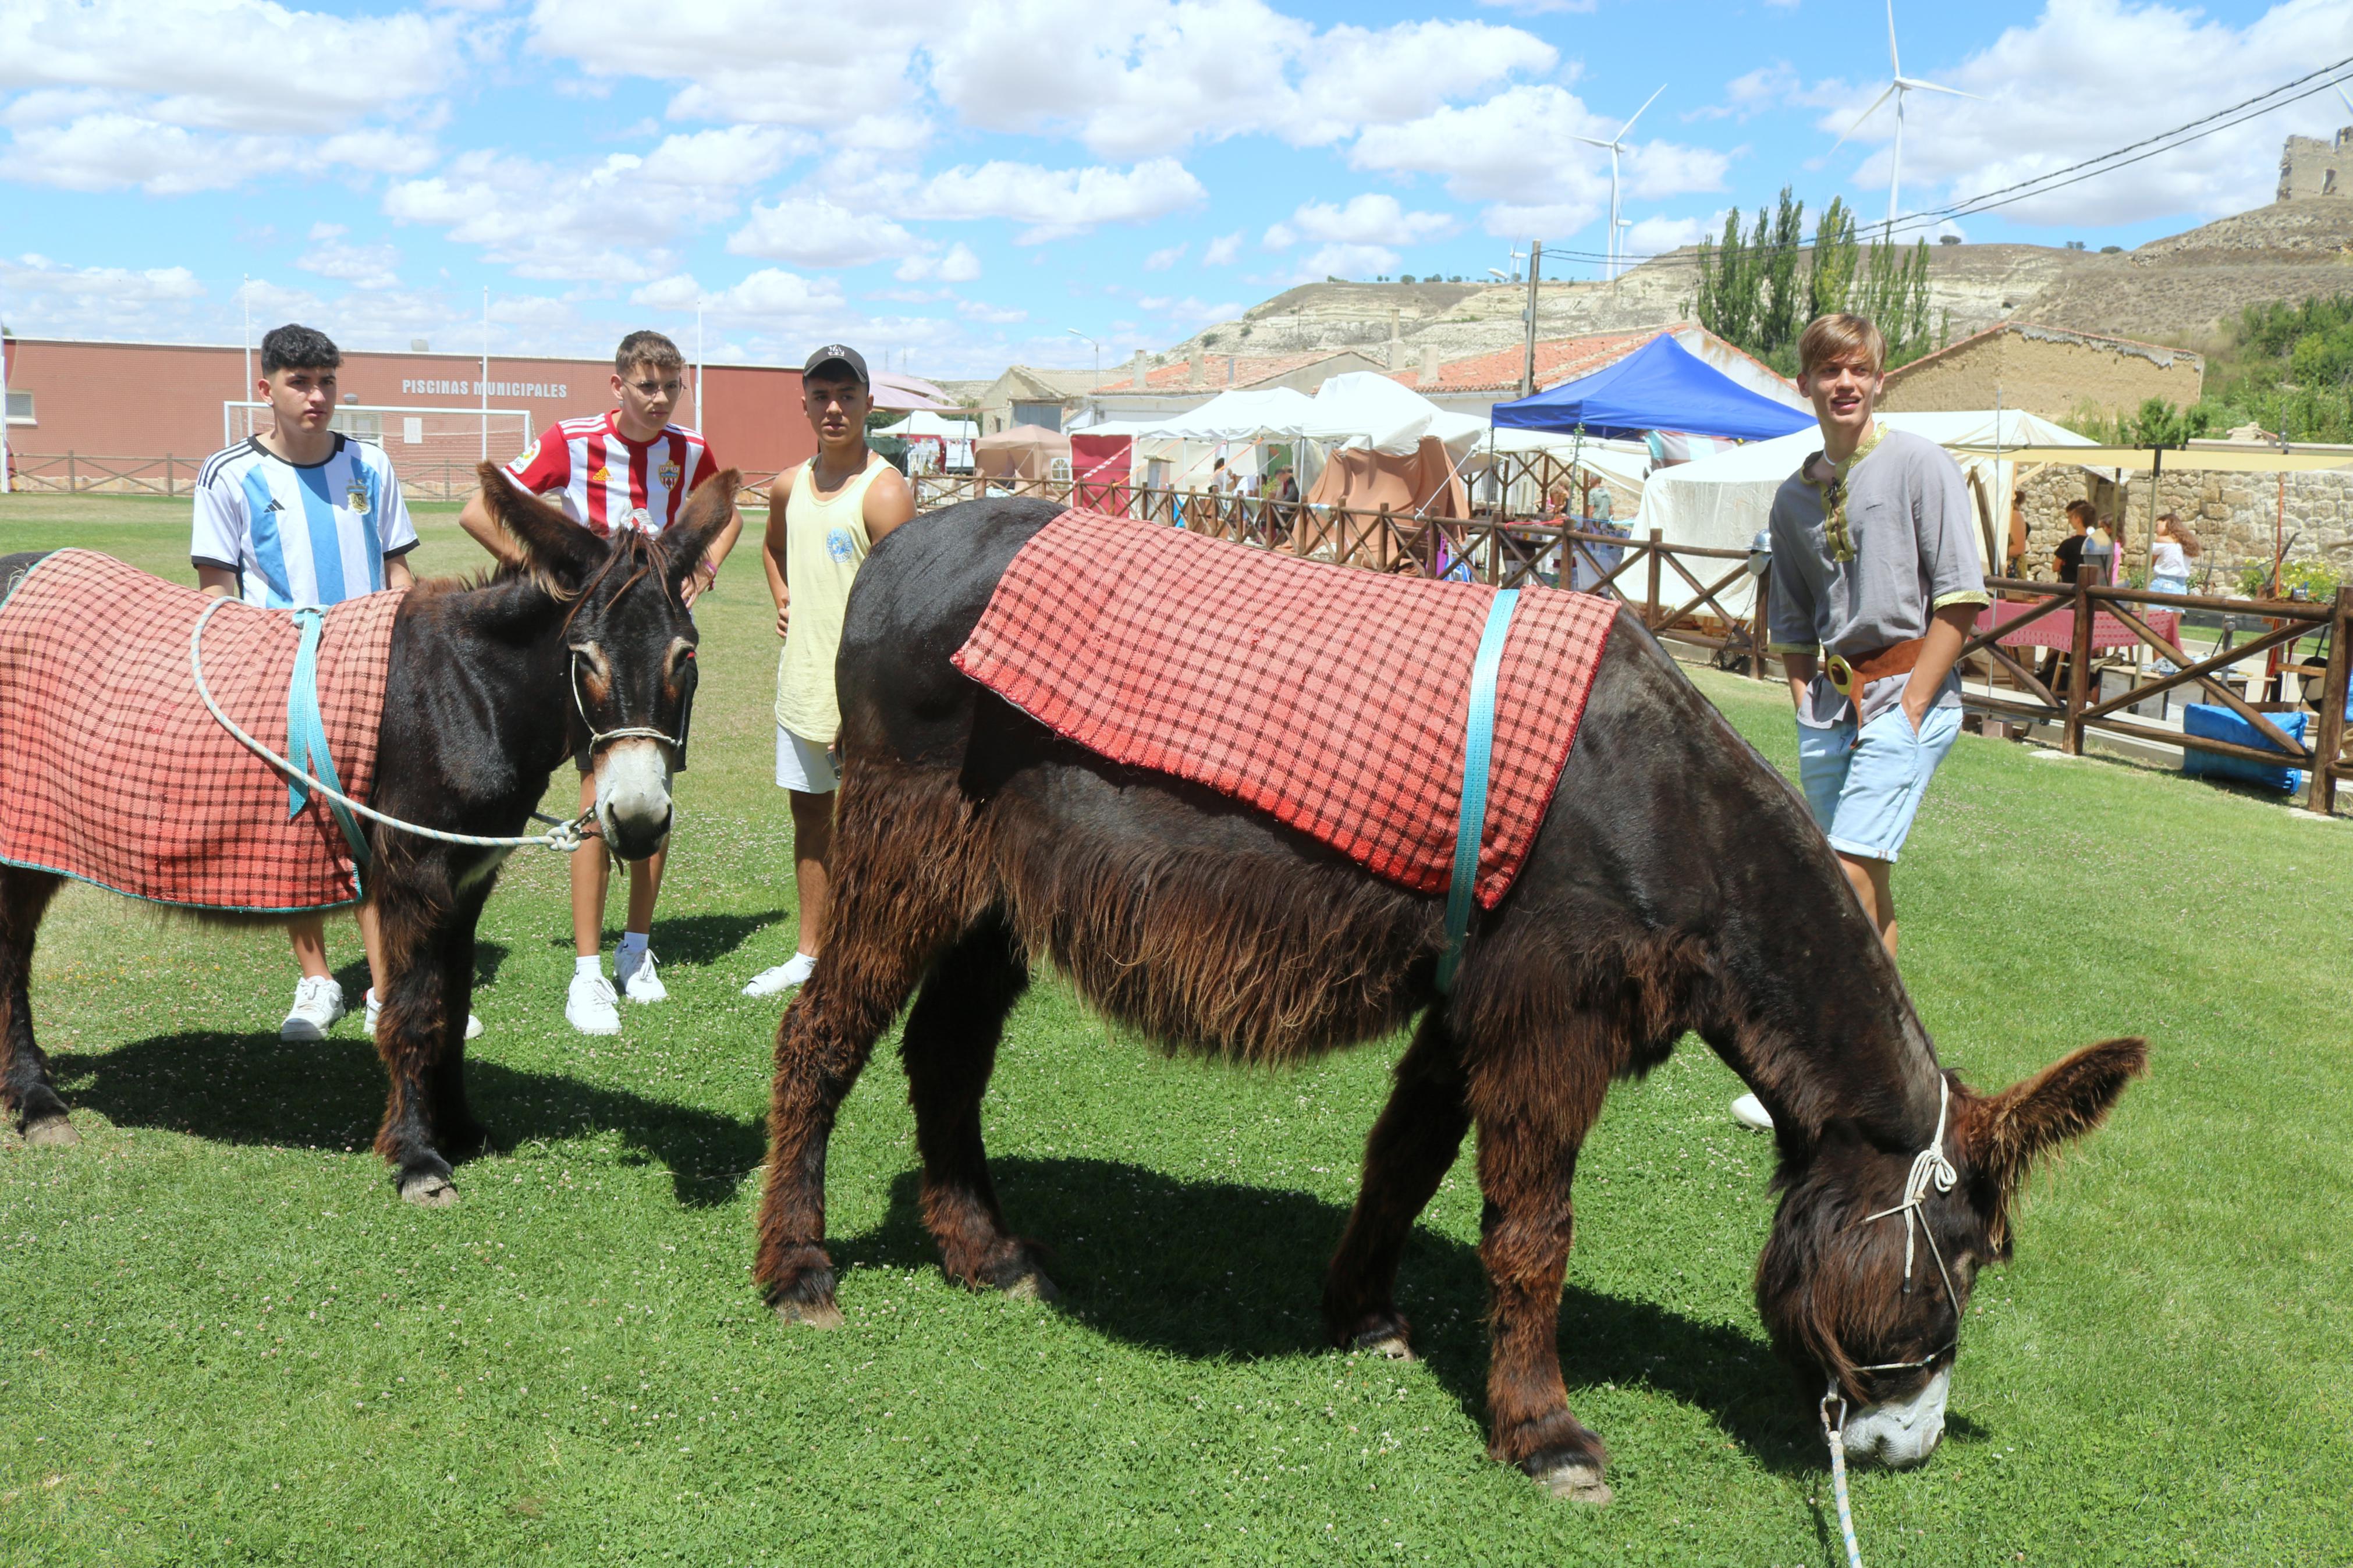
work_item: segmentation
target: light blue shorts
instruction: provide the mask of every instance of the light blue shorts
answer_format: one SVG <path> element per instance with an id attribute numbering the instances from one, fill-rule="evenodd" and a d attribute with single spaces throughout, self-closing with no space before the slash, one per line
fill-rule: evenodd
<path id="1" fill-rule="evenodd" d="M 1962 710 L 1957 705 L 1931 708 L 1917 735 L 1899 703 L 1863 726 L 1859 736 L 1852 721 L 1823 728 L 1799 725 L 1799 775 L 1811 812 L 1836 852 L 1850 858 L 1896 861 L 1933 774 L 1953 745 L 1961 727 Z"/>

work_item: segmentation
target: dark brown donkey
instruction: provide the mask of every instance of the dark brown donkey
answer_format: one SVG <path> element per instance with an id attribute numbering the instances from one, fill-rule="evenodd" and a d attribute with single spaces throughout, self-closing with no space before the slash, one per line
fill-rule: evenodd
<path id="1" fill-rule="evenodd" d="M 918 982 L 902 1047 L 916 1121 L 924 1218 L 957 1280 L 1050 1297 L 1038 1251 L 1008 1229 L 992 1188 L 977 1115 L 1005 1017 L 1042 955 L 1103 1012 L 1176 1047 L 1269 1063 L 1296 1059 L 1420 1021 L 1368 1143 L 1360 1194 L 1328 1273 L 1323 1312 L 1335 1342 L 1409 1353 L 1393 1285 L 1409 1230 L 1474 1126 L 1492 1302 L 1491 1453 L 1564 1495 L 1605 1500 L 1603 1445 L 1568 1410 L 1556 1342 L 1577 1152 L 1612 1080 L 1654 1068 L 1685 1031 L 1696 1031 L 1759 1096 L 1776 1118 L 1780 1207 L 1756 1281 L 1768 1334 L 1812 1401 L 1832 1387 L 1852 1405 L 1864 1454 L 1914 1463 L 1934 1447 L 1959 1321 L 1978 1267 L 2010 1255 L 2011 1194 L 2037 1154 L 2098 1124 L 2147 1054 L 2139 1039 L 2094 1045 L 2022 1085 L 1983 1098 L 1941 1069 L 1896 973 L 1797 793 L 1721 719 L 1630 616 L 1619 619 L 1540 836 L 1513 890 L 1472 924 L 1451 997 L 1435 992 L 1443 900 L 1405 892 L 1266 816 L 1170 777 L 1118 767 L 1065 742 L 950 667 L 1014 553 L 1058 509 L 1039 501 L 979 501 L 920 519 L 877 547 L 850 596 L 839 668 L 847 765 L 838 809 L 832 923 L 814 975 L 781 1025 L 755 1278 L 787 1322 L 837 1323 L 836 1277 L 823 1247 L 825 1151 L 839 1103 Z M 1931 1148 L 1951 1163 L 1913 1173 Z"/>
<path id="2" fill-rule="evenodd" d="M 740 477 L 733 469 L 704 483 L 659 541 L 627 530 L 604 542 L 552 506 L 520 493 L 493 465 L 482 465 L 481 484 L 500 522 L 526 553 L 527 565 L 475 586 L 445 580 L 418 584 L 401 605 L 394 627 L 371 807 L 409 823 L 482 837 L 518 836 L 566 756 L 593 755 L 597 831 L 623 858 L 638 859 L 661 847 L 670 827 L 670 773 L 681 760 L 669 743 L 628 731 L 648 730 L 681 740 L 695 684 L 695 628 L 680 598 L 680 584 L 731 517 Z M 391 1080 L 387 1108 L 375 1141 L 404 1199 L 433 1205 L 456 1200 L 450 1163 L 488 1142 L 466 1103 L 462 1041 L 475 972 L 474 930 L 507 849 L 450 845 L 367 823 L 373 859 L 367 894 L 378 911 L 389 974 L 376 1040 Z M 37 870 L 0 865 L 0 1094 L 29 1142 L 78 1142 L 32 1030 L 28 992 L 36 931 L 61 879 Z M 0 558 L 0 577 L 37 558 Z"/>

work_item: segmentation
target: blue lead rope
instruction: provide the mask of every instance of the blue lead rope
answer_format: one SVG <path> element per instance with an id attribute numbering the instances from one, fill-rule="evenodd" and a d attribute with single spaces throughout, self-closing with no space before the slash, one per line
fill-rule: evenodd
<path id="1" fill-rule="evenodd" d="M 317 691 L 317 652 L 323 624 L 322 612 L 316 608 L 297 608 L 292 614 L 301 632 L 294 668 L 288 690 L 288 761 L 339 795 L 345 793 L 331 756 Z M 360 892 L 360 874 L 368 863 L 366 842 L 352 812 L 332 797 L 325 801 L 353 850 L 354 893 Z M 290 778 L 290 820 L 300 814 L 310 799 L 309 788 L 301 778 Z"/>
<path id="2" fill-rule="evenodd" d="M 1495 712 L 1496 683 L 1510 621 L 1519 595 L 1517 590 L 1501 590 L 1493 600 L 1474 660 L 1469 697 L 1458 835 L 1445 914 L 1446 946 L 1439 963 L 1436 983 L 1440 994 L 1450 994 L 1462 950 L 1474 896 L 1485 816 Z"/>

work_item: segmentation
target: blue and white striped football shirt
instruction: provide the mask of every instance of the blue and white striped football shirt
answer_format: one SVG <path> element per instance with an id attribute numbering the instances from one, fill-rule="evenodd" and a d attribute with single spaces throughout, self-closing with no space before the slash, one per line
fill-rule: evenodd
<path id="1" fill-rule="evenodd" d="M 202 468 L 195 492 L 191 557 L 195 563 L 237 571 L 245 602 L 271 608 L 332 605 L 385 588 L 385 559 L 405 553 L 419 542 L 389 460 L 380 448 L 337 435 L 332 454 L 319 465 L 300 468 L 269 452 L 256 437 L 211 457 Z"/>

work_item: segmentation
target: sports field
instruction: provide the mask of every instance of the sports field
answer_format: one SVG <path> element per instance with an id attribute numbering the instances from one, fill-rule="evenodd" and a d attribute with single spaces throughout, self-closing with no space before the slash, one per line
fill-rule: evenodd
<path id="1" fill-rule="evenodd" d="M 34 1005 L 83 1145 L 38 1151 L 0 1135 L 0 1563 L 1369 1562 L 1825 1564 L 1837 1551 L 1819 1430 L 1761 1341 L 1748 1279 L 1769 1215 L 1769 1146 L 1725 1118 L 1736 1080 L 1694 1041 L 1646 1083 L 1619 1088 L 1584 1159 L 1561 1340 L 1573 1410 L 1610 1443 L 1617 1503 L 1599 1512 L 1556 1501 L 1483 1458 L 1479 1199 L 1465 1160 L 1440 1192 L 1406 1260 L 1401 1292 L 1426 1360 L 1406 1366 L 1323 1348 L 1317 1292 L 1399 1040 L 1282 1073 L 1168 1060 L 1105 1027 L 1048 981 L 1016 1013 L 986 1115 L 1008 1216 L 1058 1249 L 1059 1308 L 970 1293 L 944 1282 L 915 1214 L 911 1114 L 887 1050 L 844 1107 L 828 1182 L 844 1329 L 784 1331 L 747 1280 L 775 1002 L 742 999 L 741 982 L 789 952 L 789 827 L 769 777 L 773 619 L 748 542 L 703 612 L 702 688 L 657 950 L 674 1000 L 626 1012 L 620 1038 L 585 1041 L 560 1016 L 570 957 L 563 866 L 522 851 L 484 915 L 471 1095 L 502 1152 L 459 1168 L 460 1205 L 429 1213 L 398 1204 L 369 1147 L 384 1082 L 354 1019 L 322 1047 L 277 1042 L 295 973 L 281 934 L 166 922 L 110 894 L 69 889 L 43 933 Z M 2018 1260 L 1983 1275 L 1964 1338 L 1946 1446 L 1923 1471 L 1855 1480 L 1867 1563 L 2346 1563 L 2353 1551 L 2353 822 L 2306 823 L 2270 802 L 2124 764 L 2038 763 L 2018 745 L 1963 738 L 1896 875 L 1907 977 L 1945 1058 L 1989 1089 L 2106 1035 L 2147 1034 L 2152 1072 L 2022 1206 Z M 86 544 L 186 581 L 186 503 L 0 498 L 0 550 Z M 1759 685 L 1703 673 L 1701 685 L 1778 765 L 1795 765 L 1785 701 Z M 425 570 L 471 569 L 475 554 L 446 507 L 423 517 Z M 329 931 L 349 994 L 365 984 L 349 922 Z"/>

